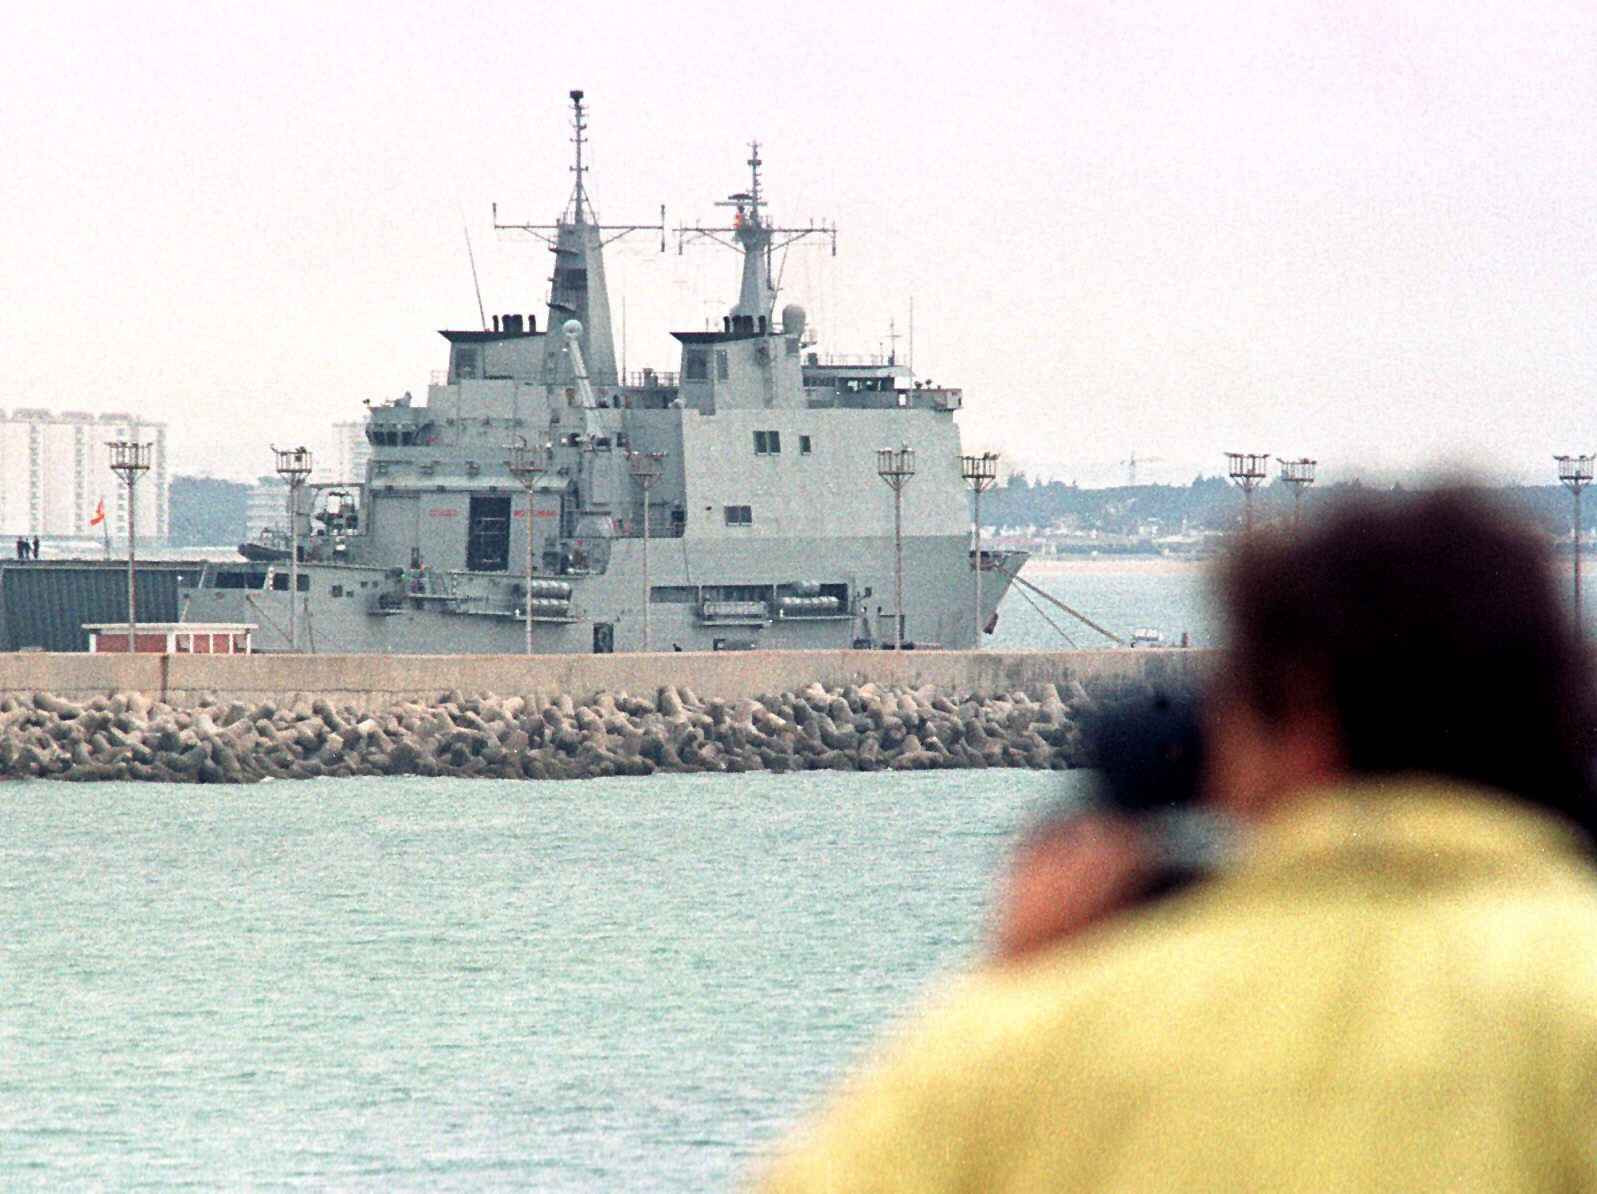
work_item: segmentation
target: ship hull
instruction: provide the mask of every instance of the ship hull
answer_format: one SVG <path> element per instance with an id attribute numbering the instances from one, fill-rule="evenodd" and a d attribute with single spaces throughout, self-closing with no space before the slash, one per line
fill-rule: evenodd
<path id="1" fill-rule="evenodd" d="M 649 542 L 649 650 L 667 651 L 895 646 L 893 544 L 876 538 L 841 538 L 821 544 L 769 540 L 743 545 L 663 538 Z M 300 650 L 322 653 L 433 654 L 511 654 L 527 650 L 524 573 L 463 573 L 429 577 L 425 586 L 384 567 L 313 562 L 301 564 Z M 644 651 L 642 540 L 613 543 L 605 574 L 538 579 L 570 586 L 570 607 L 553 613 L 534 612 L 530 649 L 540 654 Z M 907 646 L 965 648 L 979 646 L 968 542 L 961 536 L 919 536 L 904 540 L 904 641 Z M 257 651 L 289 650 L 287 564 L 277 564 L 257 574 L 259 588 L 216 583 L 228 568 L 211 568 L 181 594 L 188 620 L 253 622 Z M 833 581 L 853 595 L 844 609 L 789 611 L 776 599 L 741 603 L 705 602 L 703 594 L 733 588 L 748 593 Z M 980 623 L 989 626 L 1024 553 L 986 553 Z"/>

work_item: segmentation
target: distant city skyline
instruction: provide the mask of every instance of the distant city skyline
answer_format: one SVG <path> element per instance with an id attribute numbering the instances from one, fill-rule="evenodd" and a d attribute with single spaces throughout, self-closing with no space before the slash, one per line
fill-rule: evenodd
<path id="1" fill-rule="evenodd" d="M 965 389 L 964 438 L 1069 476 L 1109 478 L 1133 448 L 1156 480 L 1217 471 L 1225 448 L 1317 455 L 1327 468 L 1404 477 L 1448 463 L 1538 484 L 1552 475 L 1551 454 L 1597 448 L 1597 247 L 1597 11 L 1582 3 L 1293 3 L 800 5 L 758 29 L 717 9 L 594 4 L 564 13 L 553 49 L 550 11 L 531 6 L 453 12 L 406 2 L 367 12 L 293 3 L 217 9 L 23 0 L 0 52 L 0 101 L 9 115 L 0 194 L 1 407 L 134 412 L 170 424 L 173 468 L 248 479 L 270 469 L 269 444 L 308 440 L 363 414 L 362 402 L 421 392 L 446 355 L 436 329 L 480 324 L 465 236 L 470 233 L 486 311 L 542 311 L 549 265 L 541 245 L 495 236 L 490 216 L 552 220 L 570 192 L 567 89 L 584 87 L 591 106 L 591 194 L 608 220 L 693 224 L 746 182 L 747 140 L 761 138 L 773 215 L 838 222 L 839 256 L 797 246 L 783 263 L 783 302 L 803 303 L 828 352 L 910 351 L 920 374 Z M 630 367 L 677 368 L 670 331 L 703 327 L 735 298 L 737 263 L 729 253 L 637 235 L 610 246 L 611 303 Z"/>

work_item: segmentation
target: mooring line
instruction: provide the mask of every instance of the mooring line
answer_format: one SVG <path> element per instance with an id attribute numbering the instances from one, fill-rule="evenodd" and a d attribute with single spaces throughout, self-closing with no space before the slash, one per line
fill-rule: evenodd
<path id="1" fill-rule="evenodd" d="M 1033 583 L 1026 580 L 1016 573 L 995 564 L 991 568 L 1007 576 L 1015 583 L 1025 587 L 1061 609 L 1120 646 L 1127 646 L 1126 641 Z"/>
<path id="2" fill-rule="evenodd" d="M 1020 588 L 1021 596 L 1038 612 L 1040 617 L 1066 641 L 1073 648 L 1080 648 L 1075 640 L 1054 621 L 1029 593 Z"/>

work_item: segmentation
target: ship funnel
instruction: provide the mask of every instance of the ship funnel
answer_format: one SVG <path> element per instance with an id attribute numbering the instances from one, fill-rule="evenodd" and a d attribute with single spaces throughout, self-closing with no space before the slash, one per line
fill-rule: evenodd
<path id="1" fill-rule="evenodd" d="M 806 325 L 806 312 L 802 306 L 795 304 L 790 304 L 783 307 L 782 314 L 783 331 L 785 335 L 792 337 L 802 336 Z"/>

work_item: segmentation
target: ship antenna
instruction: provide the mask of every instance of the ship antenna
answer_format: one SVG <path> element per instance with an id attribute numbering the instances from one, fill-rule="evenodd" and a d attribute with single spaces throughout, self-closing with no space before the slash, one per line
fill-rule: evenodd
<path id="1" fill-rule="evenodd" d="M 777 250 L 785 251 L 793 242 L 817 235 L 829 238 L 832 254 L 836 255 L 836 224 L 810 224 L 804 227 L 766 226 L 762 215 L 763 199 L 760 169 L 763 164 L 758 140 L 750 140 L 751 157 L 746 161 L 751 171 L 750 188 L 717 202 L 715 206 L 733 209 L 732 227 L 679 226 L 676 231 L 679 254 L 688 241 L 703 238 L 744 254 L 745 269 L 744 280 L 735 314 L 746 316 L 769 316 L 779 285 L 779 279 L 772 280 L 772 264 Z"/>
<path id="2" fill-rule="evenodd" d="M 482 329 L 487 332 L 488 328 L 477 269 L 475 264 L 474 253 L 469 231 L 469 224 L 463 220 L 463 227 L 468 255 L 479 312 Z"/>
<path id="3" fill-rule="evenodd" d="M 750 141 L 751 156 L 747 163 L 751 169 L 751 185 L 749 195 L 749 208 L 752 221 L 757 227 L 760 223 L 761 191 L 760 168 L 763 162 L 759 155 L 759 141 L 755 139 Z"/>
<path id="4" fill-rule="evenodd" d="M 592 214 L 585 192 L 584 177 L 586 169 L 583 159 L 586 127 L 583 90 L 575 89 L 569 93 L 573 106 L 573 141 L 575 148 L 575 163 L 573 170 L 575 181 L 571 204 L 573 214 L 572 223 L 581 224 L 585 219 L 585 213 Z"/>
<path id="5" fill-rule="evenodd" d="M 665 252 L 666 223 L 664 204 L 660 209 L 660 222 L 655 225 L 602 225 L 586 194 L 585 177 L 588 168 L 584 159 L 587 125 L 583 90 L 573 89 L 569 94 L 573 107 L 573 143 L 575 147 L 575 162 L 571 168 L 575 178 L 571 199 L 559 222 L 553 225 L 521 223 L 501 223 L 498 219 L 496 203 L 493 210 L 495 230 L 525 233 L 535 236 L 552 247 L 557 246 L 561 226 L 591 224 L 601 232 L 600 247 L 632 232 L 657 231 L 661 236 L 661 253 Z"/>

